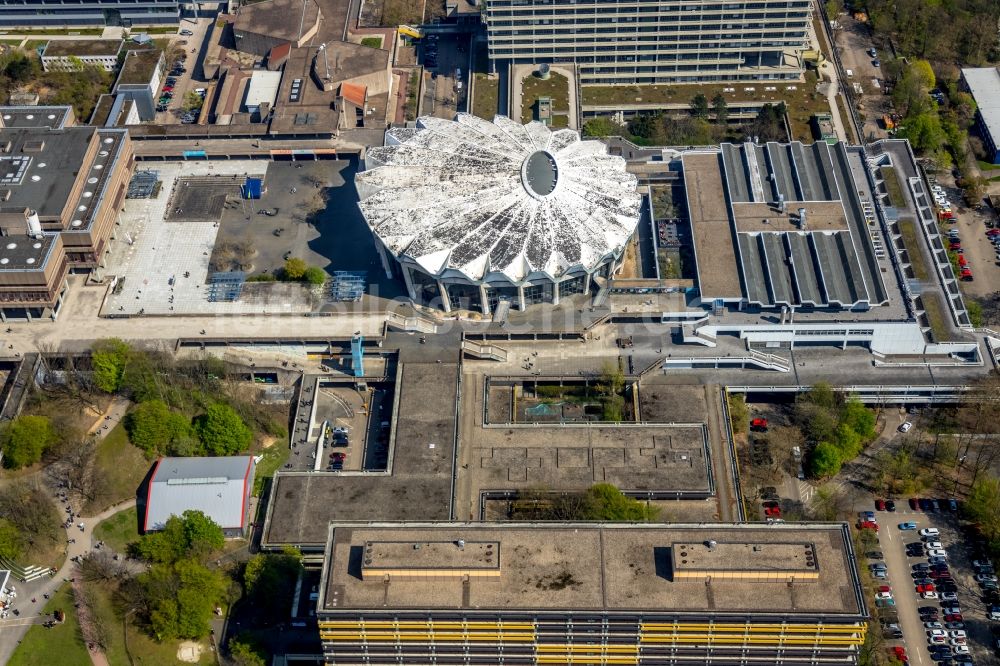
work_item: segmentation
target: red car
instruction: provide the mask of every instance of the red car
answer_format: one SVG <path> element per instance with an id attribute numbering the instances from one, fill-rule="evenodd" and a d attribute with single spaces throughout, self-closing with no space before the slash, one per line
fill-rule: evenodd
<path id="1" fill-rule="evenodd" d="M 162 88 L 162 90 L 165 92 L 173 91 L 174 90 L 173 86 L 167 85 Z"/>
<path id="2" fill-rule="evenodd" d="M 766 432 L 768 427 L 768 422 L 766 418 L 753 418 L 750 423 L 750 430 L 754 432 Z"/>
<path id="3" fill-rule="evenodd" d="M 958 250 L 962 248 L 960 242 L 951 242 L 949 245 L 949 249 L 955 251 L 953 250 Z"/>
<path id="4" fill-rule="evenodd" d="M 1000 235 L 1000 229 L 996 228 L 994 228 L 986 231 L 986 235 L 989 237 L 993 237 L 999 235 Z"/>
<path id="5" fill-rule="evenodd" d="M 343 462 L 346 458 L 346 454 L 342 452 L 335 452 L 330 455 L 332 461 Z"/>
<path id="6" fill-rule="evenodd" d="M 933 584 L 922 584 L 917 586 L 916 587 L 916 592 L 918 593 L 929 592 L 933 592 L 937 590 Z"/>
<path id="7" fill-rule="evenodd" d="M 882 585 L 878 587 L 878 592 L 884 592 L 888 593 L 891 592 L 891 587 L 887 585 Z"/>
<path id="8" fill-rule="evenodd" d="M 964 622 L 963 614 L 945 614 L 944 618 L 946 622 Z"/>
<path id="9" fill-rule="evenodd" d="M 875 501 L 875 504 L 876 510 L 881 511 L 885 511 L 886 509 L 886 504 L 884 500 L 880 499 L 879 499 Z"/>
<path id="10" fill-rule="evenodd" d="M 908 500 L 909 504 L 909 505 L 912 510 L 920 510 L 919 501 L 917 498 L 911 498 Z"/>
<path id="11" fill-rule="evenodd" d="M 889 649 L 889 654 L 894 657 L 898 660 L 904 663 L 909 663 L 908 657 L 905 650 L 902 646 L 894 646 Z"/>
<path id="12" fill-rule="evenodd" d="M 768 501 L 763 504 L 765 516 L 775 518 L 781 518 L 781 511 L 780 507 L 778 503 L 773 501 Z"/>
<path id="13" fill-rule="evenodd" d="M 877 523 L 872 521 L 859 521 L 858 526 L 859 529 L 871 529 L 877 532 L 879 528 Z"/>
<path id="14" fill-rule="evenodd" d="M 961 267 L 966 267 L 968 264 L 968 260 L 963 256 L 965 255 L 959 255 L 958 260 L 958 265 Z"/>

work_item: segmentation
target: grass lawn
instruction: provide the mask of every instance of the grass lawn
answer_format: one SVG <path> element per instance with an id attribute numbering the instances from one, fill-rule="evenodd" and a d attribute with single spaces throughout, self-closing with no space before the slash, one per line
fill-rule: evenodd
<path id="1" fill-rule="evenodd" d="M 91 662 L 89 654 L 80 637 L 79 623 L 74 606 L 74 597 L 70 583 L 61 586 L 46 605 L 44 611 L 50 613 L 57 609 L 65 611 L 65 622 L 50 629 L 37 625 L 31 627 L 9 661 L 7 666 L 50 666 L 56 664 L 63 666 L 89 666 Z"/>
<path id="2" fill-rule="evenodd" d="M 139 539 L 137 519 L 137 509 L 133 506 L 112 516 L 98 524 L 94 532 L 94 538 L 103 541 L 116 552 L 125 552 L 128 544 Z"/>
<path id="3" fill-rule="evenodd" d="M 854 127 L 850 119 L 851 117 L 848 110 L 845 98 L 840 93 L 836 97 L 838 110 L 848 139 L 850 143 L 857 145 L 859 142 L 855 132 Z"/>
<path id="4" fill-rule="evenodd" d="M 123 425 L 118 423 L 98 445 L 96 456 L 96 465 L 103 470 L 109 481 L 110 491 L 102 498 L 100 504 L 86 506 L 86 513 L 91 515 L 97 513 L 110 506 L 135 496 L 136 490 L 150 468 L 150 463 L 145 457 L 142 451 L 130 443 Z"/>
<path id="5" fill-rule="evenodd" d="M 495 77 L 491 79 L 485 73 L 475 73 L 475 84 L 472 114 L 487 120 L 492 120 L 494 116 L 498 113 L 499 93 L 499 79 Z"/>
<path id="6" fill-rule="evenodd" d="M 267 479 L 272 478 L 274 474 L 287 460 L 290 454 L 290 450 L 284 440 L 279 440 L 266 449 L 262 453 L 263 457 L 256 467 L 253 494 L 259 497 Z"/>
<path id="7" fill-rule="evenodd" d="M 46 29 L 30 30 L 12 29 L 2 30 L 3 34 L 40 35 L 70 36 L 83 35 L 99 36 L 103 34 L 103 28 L 99 29 L 90 29 L 77 28 L 73 29 Z"/>
<path id="8" fill-rule="evenodd" d="M 993 164 L 988 162 L 977 160 L 977 164 L 981 171 L 989 171 L 1000 170 L 1000 165 Z"/>
<path id="9" fill-rule="evenodd" d="M 929 279 L 929 272 L 925 263 L 923 255 L 920 251 L 919 240 L 917 237 L 917 231 L 913 220 L 908 218 L 902 218 L 898 220 L 898 224 L 904 245 L 906 249 L 915 277 L 919 280 L 923 281 Z"/>
<path id="10" fill-rule="evenodd" d="M 949 330 L 947 319 L 950 315 L 945 313 L 944 308 L 939 296 L 936 292 L 929 292 L 921 295 L 921 302 L 931 329 L 931 333 L 935 341 L 942 341 L 947 339 Z"/>
<path id="11" fill-rule="evenodd" d="M 551 72 L 549 79 L 543 80 L 532 74 L 525 78 L 522 82 L 522 94 L 521 115 L 523 124 L 530 122 L 534 116 L 534 106 L 539 97 L 548 97 L 552 99 L 552 109 L 553 113 L 561 112 L 565 113 L 569 111 L 569 82 L 567 77 L 556 72 Z"/>
<path id="12" fill-rule="evenodd" d="M 882 176 L 884 180 L 889 198 L 892 205 L 897 208 L 902 208 L 905 204 L 905 199 L 903 195 L 902 186 L 898 177 L 893 167 L 884 166 L 880 168 Z"/>
<path id="13" fill-rule="evenodd" d="M 581 92 L 583 106 L 612 106 L 631 103 L 674 104 L 688 105 L 694 96 L 701 92 L 711 101 L 717 94 L 722 94 L 730 107 L 742 102 L 785 103 L 793 140 L 799 140 L 812 143 L 813 137 L 810 121 L 813 114 L 837 112 L 830 109 L 826 97 L 816 92 L 818 74 L 812 69 L 805 73 L 805 83 L 757 82 L 749 85 L 735 84 L 664 85 L 584 86 Z M 776 87 L 776 91 L 765 91 L 764 87 Z M 734 88 L 734 92 L 725 92 L 724 88 Z M 744 88 L 754 88 L 750 92 Z"/>
<path id="14" fill-rule="evenodd" d="M 381 36 L 373 36 L 371 37 L 365 37 L 361 39 L 361 45 L 368 47 L 382 49 L 382 41 L 383 41 Z"/>

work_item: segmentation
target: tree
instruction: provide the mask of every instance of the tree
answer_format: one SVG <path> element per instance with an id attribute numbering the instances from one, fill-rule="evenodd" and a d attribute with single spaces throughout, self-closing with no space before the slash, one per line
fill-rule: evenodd
<path id="1" fill-rule="evenodd" d="M 722 93 L 717 93 L 712 100 L 712 108 L 715 116 L 715 120 L 720 124 L 725 123 L 728 117 L 728 107 L 726 99 Z"/>
<path id="2" fill-rule="evenodd" d="M 832 21 L 836 20 L 839 15 L 843 10 L 843 4 L 841 0 L 828 0 L 825 4 L 825 12 L 828 20 Z"/>
<path id="3" fill-rule="evenodd" d="M 728 394 L 728 403 L 731 425 L 733 432 L 737 434 L 747 432 L 749 424 L 749 411 L 747 407 L 744 394 Z"/>
<path id="4" fill-rule="evenodd" d="M 809 458 L 809 467 L 811 476 L 818 478 L 826 478 L 835 475 L 840 469 L 842 465 L 841 451 L 837 445 L 825 441 L 819 443 L 813 450 Z"/>
<path id="5" fill-rule="evenodd" d="M 843 406 L 840 417 L 841 422 L 856 434 L 865 444 L 875 438 L 876 433 L 875 428 L 876 420 L 874 412 L 863 405 L 857 398 L 852 396 Z"/>
<path id="6" fill-rule="evenodd" d="M 0 516 L 16 527 L 20 535 L 24 551 L 49 548 L 55 545 L 64 543 L 65 533 L 61 527 L 61 518 L 49 494 L 37 481 L 17 480 L 0 489 Z"/>
<path id="7" fill-rule="evenodd" d="M 296 257 L 291 257 L 287 259 L 286 258 L 283 269 L 283 276 L 285 280 L 296 281 L 302 279 L 307 269 L 307 265 L 304 260 Z"/>
<path id="8" fill-rule="evenodd" d="M 255 642 L 248 636 L 241 635 L 229 640 L 228 645 L 231 659 L 239 666 L 265 666 L 266 652 Z"/>
<path id="9" fill-rule="evenodd" d="M 584 518 L 588 520 L 621 521 L 650 521 L 655 519 L 658 513 L 658 509 L 626 496 L 614 485 L 605 483 L 600 483 L 589 488 L 586 494 L 587 502 Z"/>
<path id="10" fill-rule="evenodd" d="M 185 111 L 195 111 L 200 110 L 205 100 L 197 92 L 191 91 L 185 95 L 182 107 Z"/>
<path id="11" fill-rule="evenodd" d="M 4 518 L 0 518 L 0 558 L 10 561 L 15 560 L 22 554 L 24 547 L 23 539 L 20 531 L 15 524 Z"/>
<path id="12" fill-rule="evenodd" d="M 964 510 L 968 518 L 972 521 L 978 523 L 980 531 L 989 542 L 992 550 L 996 551 L 1000 546 L 1000 479 L 990 475 L 982 477 L 976 481 L 969 496 L 964 504 Z"/>
<path id="13" fill-rule="evenodd" d="M 306 282 L 313 285 L 323 285 L 327 278 L 326 272 L 322 269 L 314 266 L 310 266 L 304 270 L 302 279 Z"/>
<path id="14" fill-rule="evenodd" d="M 125 419 L 125 426 L 131 442 L 151 456 L 172 453 L 175 444 L 191 438 L 191 424 L 184 415 L 173 411 L 161 400 L 149 400 L 138 405 Z"/>
<path id="15" fill-rule="evenodd" d="M 630 120 L 627 126 L 630 133 L 634 136 L 649 140 L 653 140 L 659 133 L 659 114 L 640 113 Z"/>
<path id="16" fill-rule="evenodd" d="M 196 418 L 194 422 L 194 429 L 198 437 L 208 454 L 214 456 L 232 455 L 248 449 L 253 437 L 253 433 L 235 411 L 229 406 L 223 403 L 214 403 L 207 408 L 206 413 Z"/>
<path id="17" fill-rule="evenodd" d="M 281 554 L 258 554 L 251 557 L 247 562 L 244 570 L 243 581 L 249 603 L 268 621 L 279 621 L 287 616 L 290 611 L 296 583 L 302 570 L 301 553 L 293 548 L 286 548 Z"/>
<path id="18" fill-rule="evenodd" d="M 117 338 L 111 338 L 98 341 L 92 346 L 91 361 L 94 373 L 94 385 L 100 390 L 106 393 L 117 393 L 121 387 L 131 349 L 125 342 Z"/>
<path id="19" fill-rule="evenodd" d="M 222 548 L 225 542 L 222 529 L 201 511 L 187 510 L 180 517 L 171 515 L 161 531 L 144 534 L 136 545 L 136 552 L 142 558 L 155 563 L 172 564 L 186 558 L 204 559 Z"/>
<path id="20" fill-rule="evenodd" d="M 18 469 L 39 462 L 45 450 L 57 441 L 58 437 L 48 417 L 42 416 L 20 416 L 4 426 L 0 434 L 0 447 L 3 451 L 4 456 L 3 463 L 7 468 Z"/>
<path id="21" fill-rule="evenodd" d="M 709 103 L 707 97 L 701 93 L 697 93 L 692 99 L 690 103 L 692 115 L 697 118 L 704 119 L 708 118 L 709 108 Z"/>

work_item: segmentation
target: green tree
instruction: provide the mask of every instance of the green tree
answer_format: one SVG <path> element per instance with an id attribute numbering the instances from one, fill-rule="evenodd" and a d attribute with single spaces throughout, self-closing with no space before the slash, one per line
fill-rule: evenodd
<path id="1" fill-rule="evenodd" d="M 1000 479 L 994 476 L 982 476 L 975 483 L 964 505 L 964 512 L 970 520 L 978 524 L 980 531 L 989 542 L 991 549 L 995 552 L 1000 549 Z"/>
<path id="2" fill-rule="evenodd" d="M 712 100 L 712 108 L 715 116 L 715 120 L 720 124 L 725 123 L 728 117 L 728 107 L 726 99 L 722 93 L 717 93 Z"/>
<path id="3" fill-rule="evenodd" d="M 193 560 L 184 559 L 171 564 L 155 564 L 146 572 L 137 576 L 137 583 L 147 602 L 150 629 L 159 641 L 180 638 L 199 639 L 208 634 L 214 606 L 223 598 L 227 586 L 223 575 L 220 571 L 212 570 Z"/>
<path id="4" fill-rule="evenodd" d="M 692 115 L 697 118 L 706 119 L 709 113 L 709 103 L 707 97 L 701 93 L 697 93 L 692 99 L 690 103 Z"/>
<path id="5" fill-rule="evenodd" d="M 208 407 L 205 414 L 198 416 L 194 422 L 194 430 L 209 456 L 217 456 L 232 455 L 247 450 L 253 438 L 253 434 L 238 414 L 229 406 L 223 403 L 215 403 Z"/>
<path id="6" fill-rule="evenodd" d="M 190 91 L 185 95 L 182 107 L 185 111 L 199 111 L 203 105 L 204 100 L 199 94 L 193 91 Z"/>
<path id="7" fill-rule="evenodd" d="M 40 461 L 45 450 L 58 441 L 58 437 L 48 417 L 42 416 L 20 416 L 4 426 L 0 432 L 0 443 L 4 456 L 3 463 L 7 468 L 17 469 L 34 464 Z"/>
<path id="8" fill-rule="evenodd" d="M 230 658 L 239 666 L 265 666 L 267 653 L 249 636 L 241 635 L 229 640 L 228 647 L 230 654 Z"/>
<path id="9" fill-rule="evenodd" d="M 814 449 L 812 453 L 809 457 L 809 467 L 811 476 L 818 478 L 826 478 L 835 475 L 840 469 L 842 465 L 841 453 L 839 447 L 829 442 L 820 442 Z"/>
<path id="10" fill-rule="evenodd" d="M 172 564 L 186 558 L 205 559 L 222 548 L 224 544 L 224 536 L 221 528 L 201 511 L 187 510 L 180 516 L 171 516 L 160 531 L 147 533 L 141 537 L 136 546 L 136 553 L 142 558 L 154 563 Z"/>
<path id="11" fill-rule="evenodd" d="M 120 390 L 131 350 L 128 344 L 117 338 L 98 340 L 92 347 L 91 360 L 94 373 L 94 384 L 98 389 L 107 393 L 115 393 Z"/>
<path id="12" fill-rule="evenodd" d="M 304 260 L 296 257 L 291 257 L 287 259 L 286 258 L 283 269 L 283 276 L 285 280 L 296 281 L 302 279 L 307 269 L 307 265 Z"/>
<path id="13" fill-rule="evenodd" d="M 322 268 L 311 266 L 304 270 L 302 279 L 306 282 L 313 285 L 323 285 L 327 278 L 327 274 Z"/>
<path id="14" fill-rule="evenodd" d="M 841 0 L 827 0 L 824 6 L 826 15 L 829 21 L 835 21 L 843 9 L 843 4 Z"/>
<path id="15" fill-rule="evenodd" d="M 912 76 L 916 77 L 924 89 L 928 91 L 936 86 L 936 78 L 932 66 L 927 60 L 919 59 L 910 61 L 909 70 Z"/>
<path id="16" fill-rule="evenodd" d="M 933 153 L 941 150 L 946 138 L 945 133 L 941 125 L 939 115 L 934 111 L 929 111 L 913 116 L 908 115 L 905 119 L 903 127 L 897 134 L 902 138 L 909 139 L 915 150 L 922 153 Z"/>
<path id="17" fill-rule="evenodd" d="M 876 420 L 874 412 L 866 407 L 856 397 L 852 397 L 845 402 L 842 409 L 840 419 L 842 423 L 848 427 L 859 436 L 864 444 L 874 439 L 876 432 L 875 428 Z"/>
<path id="18" fill-rule="evenodd" d="M 162 455 L 173 452 L 174 445 L 191 438 L 191 428 L 189 420 L 182 414 L 172 411 L 162 400 L 149 400 L 138 405 L 125 419 L 125 426 L 131 442 L 149 455 Z"/>
<path id="19" fill-rule="evenodd" d="M 586 502 L 584 512 L 584 518 L 588 520 L 617 521 L 654 521 L 658 514 L 658 509 L 626 496 L 618 488 L 611 484 L 601 483 L 590 487 L 586 494 Z"/>
<path id="20" fill-rule="evenodd" d="M 22 534 L 16 525 L 4 518 L 0 518 L 0 558 L 8 560 L 15 560 L 21 556 L 24 548 L 24 544 Z"/>
<path id="21" fill-rule="evenodd" d="M 248 560 L 244 569 L 243 580 L 248 600 L 261 615 L 270 621 L 277 621 L 288 616 L 295 586 L 302 568 L 301 552 L 287 547 L 281 554 L 256 554 Z"/>

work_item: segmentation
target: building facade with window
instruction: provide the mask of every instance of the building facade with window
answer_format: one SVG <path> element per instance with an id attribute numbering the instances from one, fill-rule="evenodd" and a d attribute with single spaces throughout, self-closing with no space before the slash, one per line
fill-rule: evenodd
<path id="1" fill-rule="evenodd" d="M 619 664 L 671 666 L 758 664 L 782 665 L 855 664 L 866 634 L 866 611 L 848 524 L 715 524 L 343 523 L 330 526 L 316 611 L 326 664 L 381 666 L 401 664 Z"/>
<path id="2" fill-rule="evenodd" d="M 581 85 L 627 85 L 799 80 L 804 68 L 800 52 L 807 47 L 807 30 L 811 15 L 810 0 L 760 0 L 741 2 L 727 0 L 542 0 L 486 0 L 490 59 L 518 64 L 576 63 Z"/>
<path id="3" fill-rule="evenodd" d="M 181 16 L 180 3 L 176 0 L 138 0 L 131 2 L 120 0 L 79 0 L 73 3 L 62 0 L 0 0 L 0 26 L 9 27 L 36 28 L 41 27 L 48 28 L 100 26 L 122 26 L 127 27 L 178 24 Z"/>

